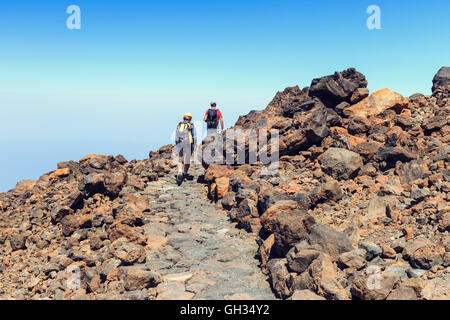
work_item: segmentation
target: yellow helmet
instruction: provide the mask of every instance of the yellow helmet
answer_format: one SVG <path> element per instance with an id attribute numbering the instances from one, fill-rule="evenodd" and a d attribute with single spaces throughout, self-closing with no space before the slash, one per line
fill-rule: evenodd
<path id="1" fill-rule="evenodd" d="M 185 113 L 183 116 L 183 118 L 191 118 L 192 120 L 192 114 L 188 112 L 189 113 Z"/>

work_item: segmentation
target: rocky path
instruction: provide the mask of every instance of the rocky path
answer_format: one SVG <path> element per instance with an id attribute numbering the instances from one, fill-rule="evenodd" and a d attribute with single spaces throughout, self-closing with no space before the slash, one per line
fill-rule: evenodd
<path id="1" fill-rule="evenodd" d="M 185 181 L 181 187 L 177 186 L 174 179 L 175 171 L 169 175 L 150 185 L 143 193 L 150 198 L 154 212 L 148 217 L 149 223 L 145 225 L 145 234 L 154 240 L 155 247 L 147 251 L 147 260 L 146 267 L 162 275 L 163 281 L 157 288 L 158 299 L 275 299 L 266 277 L 262 274 L 258 260 L 254 258 L 257 248 L 254 236 L 236 228 L 234 223 L 230 222 L 226 213 L 207 200 L 205 187 L 196 181 L 199 176 L 204 170 L 200 167 L 195 167 L 189 172 L 195 176 L 194 181 Z"/>

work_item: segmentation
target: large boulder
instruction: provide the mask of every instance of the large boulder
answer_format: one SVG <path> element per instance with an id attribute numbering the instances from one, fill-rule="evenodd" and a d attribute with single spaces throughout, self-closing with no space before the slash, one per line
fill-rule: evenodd
<path id="1" fill-rule="evenodd" d="M 208 167 L 208 168 L 205 173 L 204 180 L 210 182 L 214 182 L 216 179 L 224 177 L 228 177 L 232 175 L 234 171 L 230 166 L 226 166 L 217 164 L 213 164 Z"/>
<path id="2" fill-rule="evenodd" d="M 409 105 L 409 100 L 400 94 L 385 88 L 374 93 L 360 102 L 352 106 L 347 108 L 343 111 L 345 116 L 349 117 L 354 116 L 365 118 L 372 116 L 376 116 L 381 114 L 387 110 L 392 109 L 398 113 Z"/>
<path id="3" fill-rule="evenodd" d="M 353 178 L 358 172 L 363 165 L 362 158 L 356 153 L 345 149 L 332 147 L 328 149 L 323 155 L 321 160 L 321 164 L 322 170 L 328 174 L 336 179 L 346 179 Z"/>
<path id="4" fill-rule="evenodd" d="M 344 194 L 339 184 L 336 180 L 330 178 L 330 180 L 315 188 L 312 192 L 310 197 L 313 203 L 315 204 L 323 202 L 332 201 L 336 202 L 343 198 Z"/>
<path id="5" fill-rule="evenodd" d="M 299 274 L 304 272 L 316 258 L 318 258 L 321 252 L 316 250 L 310 249 L 299 250 L 294 246 L 288 253 L 286 257 L 288 264 L 289 271 L 299 273 Z"/>
<path id="6" fill-rule="evenodd" d="M 412 266 L 416 268 L 428 270 L 437 265 L 443 264 L 443 257 L 445 253 L 445 248 L 442 246 L 437 244 L 433 244 L 418 249 L 412 254 L 410 262 Z"/>
<path id="7" fill-rule="evenodd" d="M 432 94 L 437 97 L 440 98 L 448 98 L 450 95 L 450 67 L 442 67 L 433 78 Z"/>
<path id="8" fill-rule="evenodd" d="M 351 102 L 351 98 L 356 90 L 359 88 L 363 88 L 367 87 L 367 82 L 364 75 L 360 73 L 353 68 L 350 68 L 341 72 L 337 72 L 332 75 L 314 79 L 312 81 L 309 92 L 309 96 L 319 98 L 326 107 L 333 108 L 343 102 Z"/>
<path id="9" fill-rule="evenodd" d="M 279 214 L 286 212 L 290 212 L 298 209 L 298 205 L 296 201 L 290 200 L 279 200 L 271 206 L 262 214 L 261 219 L 261 223 L 265 231 L 271 233 L 273 232 L 274 224 Z"/>
<path id="10" fill-rule="evenodd" d="M 384 162 L 383 167 L 387 169 L 395 167 L 397 161 L 404 162 L 408 162 L 414 159 L 416 157 L 411 152 L 403 147 L 399 146 L 391 146 L 387 145 L 379 148 L 376 155 L 377 159 Z"/>
<path id="11" fill-rule="evenodd" d="M 343 233 L 326 226 L 319 223 L 316 223 L 310 227 L 310 228 L 307 240 L 310 245 L 318 246 L 325 252 L 335 259 L 337 260 L 342 253 L 348 252 L 353 250 L 353 247 L 349 238 Z"/>
<path id="12" fill-rule="evenodd" d="M 271 280 L 271 284 L 273 289 L 277 296 L 283 299 L 287 298 L 291 293 L 287 283 L 288 278 L 289 274 L 287 267 L 287 263 L 286 259 L 271 259 L 267 264 L 267 268 L 269 272 Z"/>
<path id="13" fill-rule="evenodd" d="M 322 140 L 330 134 L 330 131 L 327 125 L 327 121 L 328 113 L 326 108 L 322 107 L 314 111 L 311 115 L 306 127 L 305 134 L 310 144 L 314 144 L 319 145 Z"/>
<path id="14" fill-rule="evenodd" d="M 127 267 L 124 273 L 124 286 L 126 290 L 130 291 L 139 290 L 143 290 L 143 289 L 156 287 L 157 285 L 161 283 L 161 276 L 157 273 L 144 269 L 140 267 L 136 267 Z"/>
<path id="15" fill-rule="evenodd" d="M 128 265 L 139 264 L 145 262 L 146 258 L 146 253 L 144 247 L 130 242 L 125 238 L 121 238 L 111 243 L 110 250 L 113 256 L 122 261 L 123 265 Z"/>
<path id="16" fill-rule="evenodd" d="M 302 290 L 310 290 L 323 297 L 329 300 L 348 300 L 349 298 L 346 291 L 337 279 L 337 271 L 333 262 L 329 256 L 321 252 L 315 259 L 313 255 L 311 258 L 312 260 L 306 270 L 300 274 L 293 276 L 292 282 L 290 287 L 291 291 Z"/>
<path id="17" fill-rule="evenodd" d="M 115 172 L 113 173 L 107 172 L 103 173 L 93 173 L 88 175 L 83 178 L 79 185 L 79 190 L 84 191 L 87 195 L 91 196 L 97 193 L 104 194 L 112 198 L 116 198 L 119 194 L 123 187 L 127 181 L 127 174 L 124 172 Z"/>
<path id="18" fill-rule="evenodd" d="M 283 116 L 288 117 L 292 118 L 295 114 L 299 112 L 311 110 L 318 102 L 315 100 L 307 96 L 300 96 L 302 97 L 298 97 L 289 99 L 282 105 L 283 109 Z"/>
<path id="19" fill-rule="evenodd" d="M 289 195 L 276 191 L 271 187 L 269 188 L 262 188 L 258 194 L 258 209 L 261 214 L 262 214 L 273 205 L 280 201 L 285 200 L 291 200 L 291 197 Z"/>
<path id="20" fill-rule="evenodd" d="M 400 280 L 400 278 L 398 275 L 391 273 L 386 273 L 382 274 L 374 271 L 372 275 L 364 275 L 358 276 L 352 284 L 350 290 L 351 294 L 354 299 L 367 300 L 382 300 L 386 299 Z"/>
<path id="21" fill-rule="evenodd" d="M 291 211 L 287 212 L 282 212 L 277 216 L 273 225 L 273 231 L 275 239 L 274 250 L 277 255 L 281 256 L 285 256 L 288 251 L 297 243 L 307 238 L 310 227 L 315 223 L 314 218 L 305 212 L 299 211 Z"/>

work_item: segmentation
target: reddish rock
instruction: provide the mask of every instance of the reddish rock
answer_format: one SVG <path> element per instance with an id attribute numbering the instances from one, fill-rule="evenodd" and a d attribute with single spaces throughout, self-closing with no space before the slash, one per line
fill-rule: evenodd
<path id="1" fill-rule="evenodd" d="M 126 269 L 124 278 L 125 288 L 127 291 L 142 290 L 148 288 L 155 287 L 161 283 L 161 276 L 154 272 L 137 267 L 130 267 Z"/>
<path id="2" fill-rule="evenodd" d="M 390 89 L 385 88 L 374 93 L 357 104 L 347 108 L 344 110 L 344 114 L 349 117 L 353 115 L 356 115 L 360 117 L 365 117 L 376 116 L 381 114 L 385 111 L 390 109 L 394 110 L 398 113 L 400 113 L 402 109 L 408 107 L 409 100 L 398 93 L 388 90 Z"/>
<path id="3" fill-rule="evenodd" d="M 262 225 L 266 231 L 272 233 L 273 231 L 273 226 L 279 214 L 285 212 L 290 212 L 297 209 L 298 205 L 296 201 L 290 200 L 283 200 L 277 202 L 268 209 L 264 213 L 261 217 L 261 221 Z"/>

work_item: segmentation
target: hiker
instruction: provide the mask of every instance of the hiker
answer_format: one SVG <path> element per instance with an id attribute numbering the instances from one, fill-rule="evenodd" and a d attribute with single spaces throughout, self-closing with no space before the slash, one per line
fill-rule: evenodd
<path id="1" fill-rule="evenodd" d="M 178 124 L 176 134 L 176 151 L 178 154 L 178 167 L 177 182 L 180 186 L 185 177 L 187 179 L 193 177 L 188 174 L 188 172 L 190 165 L 191 156 L 194 151 L 195 141 L 196 134 L 194 125 L 191 123 L 192 119 L 192 113 L 185 113 L 183 116 L 183 121 Z"/>
<path id="2" fill-rule="evenodd" d="M 210 104 L 211 108 L 206 111 L 204 118 L 204 120 L 207 124 L 208 133 L 211 132 L 217 132 L 217 129 L 220 121 L 222 131 L 224 128 L 223 118 L 221 112 L 217 107 L 216 103 L 215 102 L 211 102 Z"/>

